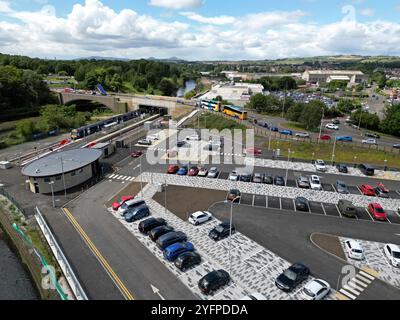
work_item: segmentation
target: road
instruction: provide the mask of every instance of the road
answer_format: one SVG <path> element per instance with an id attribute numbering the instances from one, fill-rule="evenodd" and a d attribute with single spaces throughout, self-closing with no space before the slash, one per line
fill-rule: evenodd
<path id="1" fill-rule="evenodd" d="M 347 264 L 325 253 L 312 244 L 310 240 L 311 234 L 320 232 L 340 236 L 379 242 L 390 243 L 396 240 L 395 234 L 400 233 L 400 226 L 386 225 L 377 225 L 367 221 L 360 224 L 355 221 L 343 219 L 337 219 L 325 216 L 309 215 L 294 212 L 243 206 L 236 206 L 234 210 L 234 223 L 237 230 L 283 258 L 293 263 L 301 262 L 307 265 L 314 276 L 324 279 L 329 282 L 332 288 L 336 288 L 343 267 Z M 400 300 L 400 290 L 377 279 L 369 288 L 360 295 L 359 299 Z M 220 219 L 229 221 L 229 204 L 218 203 L 209 210 Z"/>

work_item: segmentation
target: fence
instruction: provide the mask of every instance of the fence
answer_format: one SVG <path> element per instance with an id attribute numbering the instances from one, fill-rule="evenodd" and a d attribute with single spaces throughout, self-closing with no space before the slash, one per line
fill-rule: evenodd
<path id="1" fill-rule="evenodd" d="M 41 213 L 39 209 L 36 206 L 35 211 L 35 218 L 55 257 L 68 282 L 69 285 L 77 300 L 89 300 L 85 292 L 81 286 L 77 278 L 64 254 L 57 242 L 48 225 Z"/>

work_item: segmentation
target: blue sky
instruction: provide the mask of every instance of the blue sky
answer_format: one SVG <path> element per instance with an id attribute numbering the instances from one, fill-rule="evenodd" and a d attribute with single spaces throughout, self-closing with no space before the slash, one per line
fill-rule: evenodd
<path id="1" fill-rule="evenodd" d="M 400 38 L 400 0 L 394 0 L 360 0 L 337 1 L 315 0 L 132 0 L 0 0 L 0 52 L 66 58 L 97 55 L 136 58 L 155 56 L 160 58 L 174 56 L 196 60 L 277 58 L 299 56 L 343 54 L 356 54 L 375 55 L 384 54 L 399 55 L 398 45 Z"/>

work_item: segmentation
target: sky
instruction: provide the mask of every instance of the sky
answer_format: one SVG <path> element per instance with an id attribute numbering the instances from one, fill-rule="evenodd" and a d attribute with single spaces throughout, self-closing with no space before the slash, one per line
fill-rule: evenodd
<path id="1" fill-rule="evenodd" d="M 97 56 L 135 59 L 152 57 L 161 58 L 177 57 L 188 60 L 256 60 L 343 54 L 376 55 L 400 55 L 400 0 L 204 0 L 0 0 L 0 52 L 5 53 L 52 59 L 67 59 Z"/>

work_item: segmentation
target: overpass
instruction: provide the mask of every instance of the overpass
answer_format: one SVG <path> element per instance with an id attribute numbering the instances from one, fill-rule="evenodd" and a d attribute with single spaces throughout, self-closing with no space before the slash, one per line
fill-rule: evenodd
<path id="1" fill-rule="evenodd" d="M 57 91 L 58 97 L 61 104 L 69 104 L 74 102 L 83 100 L 96 102 L 101 104 L 116 112 L 120 113 L 137 110 L 141 107 L 147 107 L 164 108 L 169 110 L 181 105 L 195 106 L 196 102 L 194 101 L 182 99 L 174 97 L 156 96 L 149 95 L 143 96 L 123 94 L 111 94 L 106 96 L 100 95 L 83 94 L 72 92 L 61 92 Z"/>

